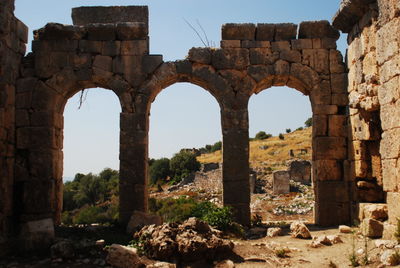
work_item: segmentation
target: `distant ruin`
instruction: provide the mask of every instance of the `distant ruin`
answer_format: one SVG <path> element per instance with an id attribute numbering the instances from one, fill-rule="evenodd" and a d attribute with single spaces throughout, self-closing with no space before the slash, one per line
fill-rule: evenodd
<path id="1" fill-rule="evenodd" d="M 358 204 L 362 202 L 388 203 L 389 219 L 385 224 L 384 237 L 391 237 L 400 214 L 399 203 L 400 159 L 400 66 L 400 2 L 391 0 L 345 0 L 333 20 L 333 26 L 327 21 L 311 21 L 294 24 L 226 24 L 222 26 L 221 48 L 192 48 L 185 60 L 164 63 L 162 55 L 149 55 L 148 20 L 148 7 L 83 7 L 72 10 L 74 25 L 48 24 L 34 33 L 32 52 L 25 55 L 28 32 L 27 27 L 14 16 L 14 0 L 2 0 L 0 5 L 0 248 L 3 252 L 13 244 L 23 250 L 45 247 L 54 239 L 54 224 L 59 224 L 62 207 L 63 135 L 63 114 L 66 101 L 76 93 L 87 88 L 100 87 L 111 90 L 118 96 L 122 109 L 120 119 L 120 222 L 126 224 L 134 210 L 147 211 L 148 141 L 149 117 L 152 102 L 163 89 L 175 83 L 186 82 L 196 84 L 212 94 L 220 105 L 223 142 L 223 203 L 233 207 L 237 221 L 248 226 L 250 221 L 248 100 L 254 94 L 273 86 L 288 86 L 309 96 L 313 114 L 313 142 L 312 179 L 316 200 L 314 213 L 316 225 L 329 226 L 352 222 L 357 217 Z M 340 31 L 347 33 L 349 46 L 346 65 L 340 52 L 335 48 Z"/>

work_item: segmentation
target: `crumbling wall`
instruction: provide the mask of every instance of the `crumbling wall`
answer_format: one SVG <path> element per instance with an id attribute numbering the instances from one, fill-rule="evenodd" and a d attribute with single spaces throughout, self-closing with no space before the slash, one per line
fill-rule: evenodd
<path id="1" fill-rule="evenodd" d="M 14 7 L 14 0 L 2 0 L 0 3 L 0 255 L 10 248 L 7 244 L 8 237 L 14 232 L 13 211 L 13 200 L 14 168 L 15 152 L 14 148 L 15 144 L 15 86 L 16 80 L 19 75 L 20 66 L 22 57 L 25 53 L 25 45 L 27 41 L 27 27 L 13 15 Z"/>
<path id="2" fill-rule="evenodd" d="M 400 87 L 399 79 L 400 71 L 400 2 L 391 0 L 371 0 L 367 1 L 344 1 L 334 19 L 333 25 L 348 34 L 348 46 L 347 63 L 349 70 L 349 84 L 348 88 L 350 104 L 350 130 L 352 143 L 350 147 L 350 162 L 349 179 L 356 183 L 355 191 L 359 202 L 388 202 L 389 219 L 385 226 L 384 236 L 388 238 L 392 235 L 398 218 L 400 218 L 400 210 L 398 206 L 400 199 L 399 187 L 400 179 Z"/>

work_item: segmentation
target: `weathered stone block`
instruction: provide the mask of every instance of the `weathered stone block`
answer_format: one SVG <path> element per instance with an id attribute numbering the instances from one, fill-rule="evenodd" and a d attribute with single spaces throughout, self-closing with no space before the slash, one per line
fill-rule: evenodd
<path id="1" fill-rule="evenodd" d="M 121 50 L 121 42 L 119 41 L 105 41 L 107 42 L 103 42 L 102 50 L 101 54 L 104 56 L 116 56 L 120 54 Z"/>
<path id="2" fill-rule="evenodd" d="M 88 34 L 88 40 L 101 41 L 111 41 L 116 39 L 116 29 L 115 24 L 107 24 L 95 23 L 93 24 L 88 24 L 86 27 Z"/>
<path id="3" fill-rule="evenodd" d="M 347 91 L 347 86 L 348 82 L 346 73 L 341 73 L 343 74 L 331 74 L 331 87 L 332 93 L 346 93 Z"/>
<path id="4" fill-rule="evenodd" d="M 112 70 L 112 65 L 113 61 L 112 57 L 106 56 L 97 55 L 94 59 L 93 66 L 93 67 L 98 68 L 105 71 L 111 72 Z"/>
<path id="5" fill-rule="evenodd" d="M 326 160 L 328 159 L 343 160 L 347 158 L 347 149 L 346 138 L 342 137 L 315 137 L 313 145 L 313 157 L 317 160 Z"/>
<path id="6" fill-rule="evenodd" d="M 250 64 L 249 54 L 249 50 L 241 48 L 239 49 L 222 49 L 214 51 L 213 55 L 212 56 L 212 65 L 217 69 L 243 69 L 247 68 Z"/>
<path id="7" fill-rule="evenodd" d="M 377 32 L 377 38 L 376 51 L 377 55 L 376 59 L 379 65 L 381 65 L 399 52 L 400 49 L 398 41 L 400 29 L 400 23 L 398 19 L 392 20 L 386 24 L 382 25 Z"/>
<path id="8" fill-rule="evenodd" d="M 325 49 L 304 49 L 302 52 L 302 63 L 309 66 L 319 73 L 329 74 L 330 73 L 329 64 L 329 51 Z"/>
<path id="9" fill-rule="evenodd" d="M 64 25 L 56 23 L 48 23 L 45 27 L 36 31 L 34 31 L 34 40 L 79 40 L 83 38 L 87 33 L 85 28 L 76 26 L 68 25 Z"/>
<path id="10" fill-rule="evenodd" d="M 20 41 L 24 42 L 22 43 L 27 43 L 28 41 L 28 28 L 24 23 L 17 19 L 16 21 L 17 35 Z"/>
<path id="11" fill-rule="evenodd" d="M 118 23 L 116 29 L 117 40 L 128 40 L 143 39 L 147 39 L 148 33 L 148 28 L 146 24 L 142 22 L 125 22 L 121 23 Z"/>
<path id="12" fill-rule="evenodd" d="M 259 23 L 258 25 L 257 23 L 256 36 L 256 40 L 267 41 L 274 41 L 275 31 L 275 24 L 271 24 Z"/>
<path id="13" fill-rule="evenodd" d="M 110 6 L 106 7 L 98 6 L 92 6 L 90 7 L 78 7 L 72 9 L 72 19 L 74 25 L 86 25 L 92 23 L 107 23 L 130 22 L 142 22 L 148 27 L 148 6 Z"/>
<path id="14" fill-rule="evenodd" d="M 271 46 L 271 42 L 269 41 L 264 41 L 246 40 L 242 40 L 241 43 L 241 47 L 244 48 L 270 48 Z"/>
<path id="15" fill-rule="evenodd" d="M 292 23 L 282 23 L 280 24 L 275 24 L 275 33 L 274 40 L 276 41 L 280 41 L 287 40 L 296 39 L 297 33 L 297 25 Z"/>
<path id="16" fill-rule="evenodd" d="M 222 49 L 223 48 L 239 48 L 243 45 L 242 44 L 241 40 L 222 40 L 220 45 Z"/>
<path id="17" fill-rule="evenodd" d="M 328 125 L 328 116 L 326 115 L 320 115 L 314 114 L 313 117 L 313 135 L 314 137 L 319 136 L 325 136 L 327 135 Z"/>
<path id="18" fill-rule="evenodd" d="M 265 81 L 269 78 L 270 82 L 269 83 L 265 85 L 265 88 L 272 86 L 272 80 L 274 73 L 274 67 L 270 65 L 269 66 L 261 65 L 250 65 L 247 71 L 250 76 L 257 82 L 259 82 L 263 80 Z"/>
<path id="19" fill-rule="evenodd" d="M 397 103 L 389 103 L 381 106 L 380 114 L 381 120 L 381 126 L 383 131 L 385 131 L 391 129 L 400 127 L 400 119 L 399 121 L 400 115 L 400 101 L 395 102 Z"/>
<path id="20" fill-rule="evenodd" d="M 400 128 L 395 128 L 397 129 L 391 129 L 384 132 L 383 131 L 382 138 L 380 148 L 380 153 L 383 159 L 395 158 L 399 158 L 400 150 L 400 139 L 397 138 L 400 137 Z"/>
<path id="21" fill-rule="evenodd" d="M 340 161 L 334 160 L 315 160 L 314 162 L 313 160 L 313 165 L 314 181 L 339 181 L 343 180 L 343 168 Z"/>
<path id="22" fill-rule="evenodd" d="M 400 99 L 400 85 L 399 76 L 396 76 L 391 79 L 385 83 L 379 88 L 378 93 L 379 102 L 382 106 L 389 103 L 394 102 Z"/>
<path id="23" fill-rule="evenodd" d="M 397 219 L 400 219 L 400 193 L 394 192 L 388 192 L 387 195 L 388 216 L 389 218 L 388 220 L 389 224 L 397 225 Z"/>
<path id="24" fill-rule="evenodd" d="M 383 186 L 383 190 L 387 192 L 397 192 L 399 188 L 400 176 L 399 178 L 400 170 L 400 164 L 398 159 L 383 159 L 382 162 L 382 168 Z"/>
<path id="25" fill-rule="evenodd" d="M 209 48 L 191 48 L 189 51 L 188 59 L 193 62 L 195 62 L 205 64 L 209 64 L 211 63 L 212 55 L 212 50 Z"/>
<path id="26" fill-rule="evenodd" d="M 250 62 L 252 65 L 257 64 L 262 64 L 269 65 L 274 63 L 279 58 L 279 54 L 275 53 L 274 54 L 270 48 L 250 48 L 249 51 Z"/>
<path id="27" fill-rule="evenodd" d="M 343 115 L 330 115 L 329 118 L 329 136 L 347 137 L 347 132 L 348 134 L 347 127 L 347 116 Z"/>
<path id="28" fill-rule="evenodd" d="M 192 64 L 191 62 L 187 60 L 182 60 L 184 61 L 177 61 L 175 62 L 176 68 L 177 73 L 180 74 L 191 74 L 192 72 Z"/>
<path id="29" fill-rule="evenodd" d="M 313 111 L 314 115 L 334 115 L 338 113 L 338 106 L 336 105 L 315 105 L 314 109 Z"/>
<path id="30" fill-rule="evenodd" d="M 320 78 L 316 71 L 315 71 L 309 67 L 303 65 L 299 63 L 292 63 L 291 65 L 290 72 L 291 76 L 303 82 L 308 90 L 312 89 L 315 86 L 319 84 L 320 80 Z"/>
<path id="31" fill-rule="evenodd" d="M 290 185 L 289 183 L 290 175 L 288 171 L 277 171 L 273 173 L 273 190 L 274 194 L 286 194 L 290 192 Z"/>
<path id="32" fill-rule="evenodd" d="M 30 221 L 22 224 L 20 236 L 24 241 L 20 249 L 28 251 L 37 250 L 38 248 L 49 247 L 53 241 L 55 236 L 54 223 L 52 219 L 48 218 L 44 219 Z"/>
<path id="33" fill-rule="evenodd" d="M 362 230 L 363 235 L 367 236 L 371 238 L 377 238 L 382 237 L 383 231 L 383 223 L 374 219 L 371 219 L 367 218 L 363 220 L 360 226 L 361 232 Z"/>
<path id="34" fill-rule="evenodd" d="M 289 62 L 293 62 L 300 63 L 302 58 L 302 56 L 300 52 L 295 50 L 284 50 L 280 52 L 280 59 L 285 60 Z"/>
<path id="35" fill-rule="evenodd" d="M 101 54 L 103 42 L 99 41 L 92 41 L 84 40 L 80 40 L 79 43 L 79 51 L 85 53 L 94 53 Z"/>
<path id="36" fill-rule="evenodd" d="M 124 56 L 137 56 L 144 55 L 149 53 L 149 45 L 148 40 L 134 40 L 130 41 L 122 41 L 121 44 L 121 55 Z"/>
<path id="37" fill-rule="evenodd" d="M 331 73 L 344 73 L 346 70 L 342 55 L 341 55 L 340 51 L 334 49 L 330 49 L 332 50 L 329 50 L 330 70 Z"/>
<path id="38" fill-rule="evenodd" d="M 249 24 L 251 23 L 246 24 L 242 24 L 228 23 L 229 24 L 224 24 L 222 27 L 222 40 L 254 40 L 255 38 L 255 34 L 256 28 L 255 24 Z"/>
<path id="39" fill-rule="evenodd" d="M 274 41 L 276 42 L 271 42 L 272 51 L 275 52 L 280 52 L 285 50 L 289 50 L 291 49 L 289 41 Z"/>
<path id="40" fill-rule="evenodd" d="M 324 20 L 320 21 L 305 21 L 300 23 L 299 30 L 299 38 L 332 38 L 337 40 L 340 36 L 339 31 L 333 28 L 328 21 Z"/>
<path id="41" fill-rule="evenodd" d="M 163 56 L 161 55 L 147 55 L 142 58 L 142 68 L 143 72 L 150 73 L 151 73 L 159 66 L 163 63 Z"/>
<path id="42" fill-rule="evenodd" d="M 334 105 L 343 106 L 347 106 L 349 103 L 348 94 L 344 93 L 345 94 L 332 94 L 332 104 Z"/>
<path id="43" fill-rule="evenodd" d="M 293 39 L 295 40 L 291 40 L 291 45 L 292 49 L 300 50 L 305 49 L 312 49 L 313 47 L 312 40 L 310 39 Z"/>

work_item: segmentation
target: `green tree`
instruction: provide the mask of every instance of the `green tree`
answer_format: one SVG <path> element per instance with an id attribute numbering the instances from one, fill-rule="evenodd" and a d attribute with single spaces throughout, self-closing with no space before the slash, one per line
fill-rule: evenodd
<path id="1" fill-rule="evenodd" d="M 258 140 L 262 140 L 267 139 L 273 136 L 270 134 L 265 133 L 267 132 L 261 131 L 259 132 L 255 135 L 255 139 Z"/>
<path id="2" fill-rule="evenodd" d="M 282 140 L 284 140 L 285 137 L 284 136 L 281 132 L 279 135 L 279 139 Z"/>
<path id="3" fill-rule="evenodd" d="M 107 185 L 105 181 L 98 176 L 89 173 L 80 179 L 80 181 L 77 194 L 74 197 L 75 202 L 80 206 L 87 204 L 95 205 L 98 201 L 104 201 Z"/>
<path id="4" fill-rule="evenodd" d="M 215 143 L 211 146 L 210 151 L 210 152 L 214 152 L 222 149 L 222 143 L 223 142 L 219 141 Z"/>
<path id="5" fill-rule="evenodd" d="M 291 133 L 292 132 L 290 128 L 288 128 L 287 130 L 286 128 L 286 133 Z"/>
<path id="6" fill-rule="evenodd" d="M 63 211 L 69 211 L 78 208 L 77 202 L 74 199 L 74 197 L 78 191 L 78 189 L 79 183 L 74 181 L 69 181 L 65 183 L 63 189 Z"/>
<path id="7" fill-rule="evenodd" d="M 307 119 L 304 124 L 305 124 L 306 127 L 311 127 L 312 125 L 312 118 L 311 117 Z"/>
<path id="8" fill-rule="evenodd" d="M 167 158 L 160 158 L 162 159 L 155 160 L 150 167 L 150 180 L 151 184 L 155 184 L 158 182 L 156 181 L 165 180 L 169 175 L 170 177 L 170 160 Z"/>
<path id="9" fill-rule="evenodd" d="M 193 153 L 185 151 L 181 151 L 173 156 L 170 161 L 170 168 L 171 174 L 173 178 L 176 182 L 178 182 L 183 178 L 187 176 L 192 172 L 197 171 L 200 169 L 200 164 Z"/>

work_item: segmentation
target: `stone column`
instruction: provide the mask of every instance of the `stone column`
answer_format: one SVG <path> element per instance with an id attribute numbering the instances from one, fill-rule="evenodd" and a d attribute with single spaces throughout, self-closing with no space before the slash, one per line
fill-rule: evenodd
<path id="1" fill-rule="evenodd" d="M 244 225 L 250 225 L 250 196 L 249 173 L 249 145 L 248 122 L 248 113 L 247 108 L 238 110 L 236 109 L 223 108 L 221 114 L 223 137 L 223 167 L 222 171 L 223 175 L 223 201 L 224 205 L 231 206 L 233 209 L 236 221 Z"/>
<path id="2" fill-rule="evenodd" d="M 126 113 L 122 112 L 120 118 L 120 202 L 120 223 L 127 224 L 133 211 L 147 211 L 147 188 L 148 166 L 148 115 L 146 112 Z"/>

